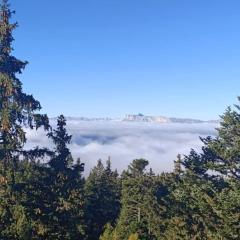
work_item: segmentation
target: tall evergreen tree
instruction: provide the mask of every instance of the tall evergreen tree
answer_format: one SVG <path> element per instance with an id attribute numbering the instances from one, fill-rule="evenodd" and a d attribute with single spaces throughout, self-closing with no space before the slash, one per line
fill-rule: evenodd
<path id="1" fill-rule="evenodd" d="M 131 234 L 137 233 L 140 239 L 155 239 L 152 234 L 153 226 L 155 215 L 154 211 L 158 211 L 157 199 L 155 193 L 155 187 L 153 183 L 155 178 L 152 172 L 153 171 L 147 172 L 146 168 L 149 164 L 147 160 L 143 159 L 135 159 L 129 166 L 127 171 L 125 171 L 122 175 L 121 207 L 122 206 L 118 222 L 116 228 L 118 239 L 128 240 Z"/>
<path id="2" fill-rule="evenodd" d="M 21 74 L 28 62 L 19 60 L 11 55 L 12 51 L 12 43 L 14 39 L 12 35 L 13 30 L 17 27 L 17 23 L 10 23 L 11 16 L 14 12 L 10 10 L 8 0 L 3 0 L 0 9 L 0 160 L 7 162 L 12 162 L 15 156 L 23 152 L 23 147 L 26 140 L 25 133 L 23 129 L 23 125 L 33 128 L 37 128 L 43 125 L 47 128 L 48 126 L 48 120 L 47 116 L 36 113 L 41 107 L 40 103 L 34 99 L 32 95 L 28 95 L 23 92 L 21 81 L 17 78 L 17 74 Z"/>
<path id="3" fill-rule="evenodd" d="M 84 180 L 82 177 L 82 173 L 84 170 L 84 165 L 78 159 L 77 163 L 73 163 L 73 158 L 67 145 L 71 142 L 71 136 L 67 133 L 66 126 L 66 121 L 63 115 L 58 117 L 57 124 L 57 129 L 48 134 L 49 138 L 53 141 L 56 146 L 51 159 L 49 162 L 49 173 L 45 182 L 49 184 L 48 189 L 50 202 L 46 203 L 50 206 L 49 212 L 47 214 L 47 219 L 46 223 L 48 229 L 44 235 L 49 239 L 83 239 L 85 234 L 84 213 Z"/>
<path id="4" fill-rule="evenodd" d="M 106 167 L 103 165 L 101 160 L 98 161 L 97 166 L 94 167 L 86 181 L 85 187 L 86 207 L 86 215 L 88 230 L 87 234 L 89 240 L 99 239 L 99 238 L 103 231 L 106 224 L 114 225 L 118 216 L 120 208 L 120 186 L 118 177 L 118 173 L 116 171 L 112 171 L 110 159 L 108 159 Z"/>
<path id="5" fill-rule="evenodd" d="M 217 138 L 213 139 L 209 138 L 205 140 L 206 150 L 208 151 L 205 155 L 212 161 L 209 161 L 209 168 L 217 172 L 221 175 L 224 175 L 231 178 L 235 179 L 240 180 L 240 106 L 235 104 L 236 110 L 233 110 L 229 107 L 226 111 L 221 117 L 220 127 L 218 129 L 218 134 Z M 238 99 L 240 102 L 240 97 Z"/>
<path id="6" fill-rule="evenodd" d="M 31 224 L 29 223 L 26 209 L 22 204 L 22 200 L 20 197 L 19 192 L 23 190 L 17 175 L 20 160 L 23 155 L 34 156 L 42 154 L 37 149 L 30 152 L 25 151 L 23 147 L 26 141 L 26 136 L 23 127 L 33 128 L 37 129 L 43 125 L 45 129 L 49 129 L 48 117 L 39 113 L 41 106 L 39 102 L 34 99 L 34 97 L 23 92 L 22 84 L 17 76 L 21 74 L 27 63 L 18 59 L 12 55 L 13 30 L 17 27 L 17 23 L 11 23 L 11 17 L 14 12 L 10 10 L 9 4 L 7 0 L 3 0 L 0 5 L 0 177 L 1 181 L 0 188 L 0 238 L 5 239 L 30 239 L 30 232 Z"/>
<path id="7" fill-rule="evenodd" d="M 181 160 L 184 170 L 180 177 L 180 181 L 176 182 L 176 189 L 172 192 L 176 208 L 170 221 L 166 236 L 176 236 L 176 231 L 184 239 L 239 239 L 239 229 L 236 225 L 240 216 L 238 196 L 239 196 L 240 161 L 239 143 L 240 141 L 239 135 L 240 129 L 240 115 L 238 111 L 240 108 L 237 104 L 236 112 L 229 107 L 221 118 L 220 126 L 217 130 L 217 135 L 215 138 L 209 137 L 202 139 L 204 145 L 202 149 L 202 154 L 192 150 L 189 155 Z"/>
<path id="8" fill-rule="evenodd" d="M 60 115 L 57 120 L 57 129 L 52 131 L 48 133 L 48 137 L 52 140 L 55 145 L 55 148 L 50 161 L 49 162 L 50 167 L 57 171 L 64 171 L 73 164 L 73 159 L 69 149 L 67 145 L 71 143 L 72 136 L 67 133 L 66 126 L 66 120 L 64 116 Z"/>

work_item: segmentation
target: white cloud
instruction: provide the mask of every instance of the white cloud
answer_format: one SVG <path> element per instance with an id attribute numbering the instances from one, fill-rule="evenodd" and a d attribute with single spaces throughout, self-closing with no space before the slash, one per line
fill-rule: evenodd
<path id="1" fill-rule="evenodd" d="M 133 159 L 140 158 L 145 158 L 150 161 L 150 165 L 155 172 L 168 171 L 172 169 L 175 158 L 178 153 L 183 154 L 188 154 L 191 148 L 200 150 L 202 144 L 198 136 L 212 136 L 216 134 L 215 128 L 218 126 L 213 123 L 183 124 L 172 123 L 166 124 L 140 123 L 112 122 L 89 122 L 72 120 L 68 122 L 68 130 L 73 136 L 72 143 L 70 146 L 73 156 L 76 158 L 80 157 L 85 164 L 85 172 L 88 173 L 91 168 L 95 165 L 98 159 L 106 160 L 111 155 L 113 168 L 116 168 L 121 171 L 126 168 Z M 52 147 L 45 135 L 44 131 L 28 131 L 27 135 L 29 140 L 27 147 L 40 146 L 45 146 Z"/>

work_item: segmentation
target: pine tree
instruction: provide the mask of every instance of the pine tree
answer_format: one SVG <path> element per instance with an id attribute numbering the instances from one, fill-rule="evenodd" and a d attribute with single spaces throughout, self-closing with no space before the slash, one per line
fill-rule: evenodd
<path id="1" fill-rule="evenodd" d="M 10 23 L 11 16 L 14 12 L 9 9 L 9 5 L 7 0 L 3 0 L 0 9 L 0 159 L 6 163 L 13 162 L 15 156 L 23 152 L 23 147 L 26 141 L 25 133 L 23 129 L 23 124 L 31 128 L 38 128 L 43 125 L 48 129 L 48 116 L 35 113 L 41 109 L 40 103 L 34 99 L 32 95 L 25 94 L 22 90 L 22 82 L 17 78 L 17 74 L 21 74 L 28 62 L 19 60 L 11 55 L 12 50 L 12 43 L 14 39 L 12 35 L 13 30 L 17 27 L 17 23 Z"/>
<path id="2" fill-rule="evenodd" d="M 29 152 L 25 151 L 23 147 L 26 142 L 26 135 L 22 126 L 37 129 L 43 125 L 45 129 L 49 129 L 48 116 L 39 114 L 41 107 L 40 103 L 34 99 L 34 97 L 23 92 L 21 82 L 17 76 L 23 72 L 27 62 L 19 60 L 12 55 L 13 30 L 17 27 L 17 23 L 10 23 L 13 11 L 11 11 L 7 0 L 3 0 L 0 6 L 0 177 L 1 181 L 0 188 L 0 238 L 5 239 L 30 239 L 30 234 L 32 226 L 28 219 L 27 209 L 24 207 L 22 199 L 20 197 L 20 192 L 23 191 L 23 187 L 18 178 L 18 168 L 21 158 L 25 156 L 32 157 L 39 155 L 45 152 L 38 152 L 38 148 Z"/>
<path id="3" fill-rule="evenodd" d="M 216 139 L 207 138 L 204 142 L 206 146 L 206 156 L 212 161 L 209 161 L 209 168 L 217 172 L 221 175 L 224 175 L 228 177 L 240 180 L 240 112 L 239 114 L 240 109 L 240 105 L 235 105 L 236 109 L 237 110 L 233 110 L 229 107 L 226 111 L 221 117 L 220 127 L 218 129 L 218 135 Z M 240 97 L 238 99 L 240 102 Z"/>
<path id="4" fill-rule="evenodd" d="M 57 120 L 57 129 L 52 131 L 48 133 L 48 137 L 52 140 L 55 145 L 55 150 L 51 159 L 49 163 L 50 167 L 57 171 L 64 171 L 69 167 L 71 167 L 72 162 L 73 164 L 73 159 L 70 152 L 69 148 L 66 146 L 71 143 L 72 136 L 67 133 L 66 126 L 66 120 L 64 116 L 60 115 Z"/>
<path id="5" fill-rule="evenodd" d="M 75 164 L 67 145 L 70 143 L 71 137 L 66 130 L 66 119 L 62 115 L 58 119 L 58 125 L 57 129 L 48 134 L 49 138 L 54 140 L 55 147 L 51 154 L 51 158 L 48 165 L 40 162 L 24 161 L 18 162 L 17 171 L 15 174 L 17 182 L 16 187 L 22 190 L 18 193 L 18 197 L 25 214 L 19 220 L 24 219 L 23 217 L 27 216 L 28 222 L 23 224 L 29 224 L 27 228 L 22 228 L 27 229 L 31 239 L 84 239 L 85 234 L 84 211 L 84 180 L 81 176 L 85 166 L 78 160 Z M 19 236 L 15 239 L 20 239 Z"/>
<path id="6" fill-rule="evenodd" d="M 98 161 L 97 166 L 94 167 L 86 181 L 85 187 L 86 207 L 86 214 L 88 230 L 87 234 L 89 240 L 99 239 L 100 235 L 103 233 L 104 227 L 107 223 L 114 225 L 118 216 L 120 207 L 120 194 L 118 174 L 116 171 L 112 171 L 110 159 L 109 158 L 105 168 L 101 160 Z"/>
<path id="7" fill-rule="evenodd" d="M 57 129 L 48 134 L 49 138 L 52 139 L 56 147 L 51 160 L 49 162 L 49 173 L 45 182 L 48 186 L 48 191 L 51 198 L 49 198 L 50 202 L 46 203 L 50 206 L 47 216 L 48 229 L 44 235 L 49 239 L 82 239 L 85 233 L 84 214 L 84 181 L 82 177 L 82 173 L 84 170 L 84 166 L 79 159 L 75 165 L 73 162 L 73 158 L 67 145 L 71 142 L 71 136 L 67 133 L 66 126 L 66 121 L 63 115 L 58 117 L 57 124 Z"/>
<path id="8" fill-rule="evenodd" d="M 128 240 L 129 236 L 133 233 L 137 233 L 140 239 L 156 239 L 153 234 L 155 220 L 155 212 L 159 210 L 158 208 L 155 185 L 154 186 L 155 177 L 152 171 L 148 172 L 146 170 L 147 164 L 148 166 L 148 161 L 144 159 L 136 159 L 129 165 L 128 170 L 123 173 L 122 176 L 121 210 L 118 222 L 117 221 L 116 231 L 119 238 L 120 239 Z"/>
<path id="9" fill-rule="evenodd" d="M 168 222 L 168 226 L 165 232 L 165 235 L 173 239 L 220 239 L 212 237 L 217 235 L 217 229 L 219 226 L 220 219 L 217 212 L 214 210 L 215 206 L 215 198 L 218 190 L 214 183 L 206 179 L 200 177 L 194 174 L 187 171 L 181 175 L 181 179 L 175 183 L 175 187 L 171 193 L 171 198 L 173 201 L 171 212 L 171 217 Z"/>

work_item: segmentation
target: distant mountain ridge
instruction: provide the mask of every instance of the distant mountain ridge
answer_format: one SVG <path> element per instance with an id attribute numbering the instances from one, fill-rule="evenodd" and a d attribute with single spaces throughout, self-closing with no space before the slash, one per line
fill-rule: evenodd
<path id="1" fill-rule="evenodd" d="M 147 116 L 143 114 L 128 114 L 123 118 L 113 118 L 105 117 L 107 118 L 101 117 L 97 118 L 79 117 L 66 117 L 66 119 L 70 121 L 74 121 L 99 122 L 111 121 L 124 122 L 129 122 L 148 123 L 157 123 L 161 124 L 168 123 L 187 123 L 191 124 L 196 123 L 217 123 L 220 121 L 218 120 L 212 120 L 206 121 L 197 119 L 185 118 L 166 117 L 164 116 Z M 56 117 L 51 119 L 56 120 Z"/>
<path id="2" fill-rule="evenodd" d="M 214 122 L 218 122 L 217 120 L 203 121 L 203 120 L 187 118 L 174 118 L 162 116 L 146 116 L 142 114 L 138 114 L 136 115 L 126 115 L 126 116 L 123 120 L 123 121 L 134 122 L 145 122 L 162 123 L 199 123 Z"/>

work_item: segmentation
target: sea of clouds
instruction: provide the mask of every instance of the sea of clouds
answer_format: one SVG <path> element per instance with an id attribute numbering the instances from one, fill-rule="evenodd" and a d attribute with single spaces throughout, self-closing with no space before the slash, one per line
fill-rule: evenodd
<path id="1" fill-rule="evenodd" d="M 70 147 L 74 158 L 81 158 L 81 161 L 85 163 L 85 174 L 88 174 L 90 170 L 96 163 L 98 159 L 106 160 L 110 155 L 112 162 L 113 169 L 117 168 L 120 172 L 127 167 L 132 160 L 138 158 L 144 158 L 150 160 L 150 165 L 156 173 L 173 170 L 173 162 L 176 158 L 177 154 L 188 154 L 191 148 L 201 151 L 202 143 L 198 137 L 215 136 L 217 123 L 197 123 L 193 124 L 175 123 L 158 124 L 154 123 L 141 123 L 114 121 L 92 121 L 68 120 L 67 125 L 69 133 L 73 135 Z M 31 148 L 35 146 L 44 146 L 49 148 L 53 147 L 52 143 L 46 138 L 46 132 L 41 131 L 27 131 L 27 135 L 28 139 L 27 148 Z M 56 124 L 52 122 L 53 126 Z"/>

